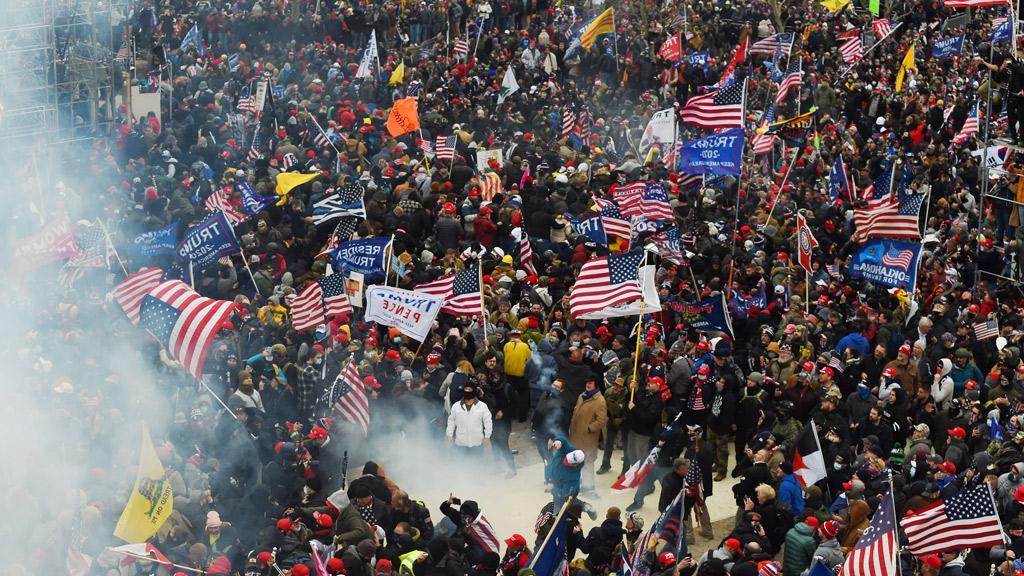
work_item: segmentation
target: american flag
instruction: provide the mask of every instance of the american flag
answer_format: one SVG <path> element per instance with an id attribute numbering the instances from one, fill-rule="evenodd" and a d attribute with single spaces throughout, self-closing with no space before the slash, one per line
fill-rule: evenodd
<path id="1" fill-rule="evenodd" d="M 216 190 L 205 200 L 205 207 L 210 213 L 223 212 L 231 226 L 235 226 L 247 219 L 247 215 L 233 205 L 227 195 L 221 190 Z"/>
<path id="2" fill-rule="evenodd" d="M 886 494 L 878 506 L 868 527 L 864 529 L 854 548 L 847 557 L 840 572 L 845 576 L 895 576 L 897 572 L 896 556 L 898 548 L 896 530 L 895 511 L 891 492 Z"/>
<path id="3" fill-rule="evenodd" d="M 640 485 L 653 468 L 657 460 L 660 450 L 660 446 L 655 446 L 643 460 L 639 460 L 631 465 L 629 469 L 612 484 L 611 488 L 614 490 L 624 490 L 634 488 Z"/>
<path id="4" fill-rule="evenodd" d="M 311 117 L 307 124 L 307 131 L 314 134 L 314 145 L 319 148 L 323 148 L 327 147 L 332 143 L 329 137 Z"/>
<path id="5" fill-rule="evenodd" d="M 132 323 L 137 325 L 139 321 L 140 307 L 144 296 L 161 283 L 163 272 L 159 267 L 144 268 L 129 276 L 112 289 L 112 296 L 118 303 Z"/>
<path id="6" fill-rule="evenodd" d="M 585 142 L 587 142 L 591 135 L 593 120 L 593 113 L 587 108 L 585 108 L 578 113 L 577 123 L 579 127 L 580 138 Z"/>
<path id="7" fill-rule="evenodd" d="M 839 49 L 843 59 L 846 64 L 854 64 L 860 61 L 863 57 L 863 45 L 861 37 L 859 35 L 849 39 L 842 44 L 841 44 Z"/>
<path id="8" fill-rule="evenodd" d="M 493 527 L 487 518 L 481 512 L 476 518 L 471 521 L 467 528 L 470 535 L 488 552 L 499 553 L 499 540 Z"/>
<path id="9" fill-rule="evenodd" d="M 148 330 L 189 373 L 199 379 L 202 375 L 207 352 L 217 333 L 236 307 L 234 302 L 209 299 L 201 296 L 180 280 L 172 280 L 161 283 L 142 299 L 139 315 L 141 325 Z"/>
<path id="10" fill-rule="evenodd" d="M 802 74 L 801 66 L 802 60 L 796 59 L 791 65 L 785 76 L 780 83 L 778 92 L 775 98 L 775 104 L 780 105 L 785 99 L 789 91 L 793 88 L 799 89 L 801 84 Z"/>
<path id="11" fill-rule="evenodd" d="M 879 41 L 888 36 L 891 32 L 891 23 L 889 19 L 875 19 L 872 23 L 872 28 L 876 36 Z M 947 1 L 946 6 L 950 5 Z"/>
<path id="12" fill-rule="evenodd" d="M 417 146 L 425 156 L 432 157 L 434 156 L 434 152 L 433 145 L 429 139 L 416 138 L 416 142 Z"/>
<path id="13" fill-rule="evenodd" d="M 997 320 L 989 320 L 985 321 L 980 321 L 973 324 L 973 330 L 977 340 L 984 340 L 998 336 L 999 332 L 999 326 Z"/>
<path id="14" fill-rule="evenodd" d="M 794 40 L 794 34 L 791 32 L 778 33 L 751 44 L 747 52 L 750 55 L 760 54 L 761 55 L 773 55 L 776 51 L 780 51 L 784 55 L 789 57 Z"/>
<path id="15" fill-rule="evenodd" d="M 862 197 L 868 204 L 868 209 L 875 209 L 891 203 L 893 197 L 892 190 L 892 185 L 895 169 L 895 165 L 889 164 L 884 166 L 883 170 L 873 183 L 867 186 L 862 192 Z"/>
<path id="16" fill-rule="evenodd" d="M 641 182 L 623 186 L 612 186 L 611 191 L 613 196 L 619 204 L 622 216 L 626 217 L 641 216 L 648 220 L 674 220 L 675 218 L 664 187 L 660 183 L 652 182 Z"/>
<path id="17" fill-rule="evenodd" d="M 338 375 L 331 388 L 330 403 L 333 412 L 343 419 L 359 426 L 363 429 L 364 434 L 368 434 L 370 415 L 368 399 L 366 391 L 357 369 L 355 363 L 350 361 L 347 365 Z"/>
<path id="18" fill-rule="evenodd" d="M 262 148 L 262 139 L 260 133 L 260 127 L 257 126 L 254 134 L 252 143 L 247 156 L 247 161 L 251 162 L 255 162 L 263 157 Z"/>
<path id="19" fill-rule="evenodd" d="M 490 172 L 481 176 L 480 179 L 481 196 L 482 200 L 490 202 L 493 201 L 494 196 L 503 192 L 501 176 L 494 172 Z"/>
<path id="20" fill-rule="evenodd" d="M 533 261 L 533 253 L 529 238 L 525 230 L 523 230 L 519 241 L 520 253 L 519 260 L 524 270 L 531 275 L 537 275 L 537 270 Z"/>
<path id="21" fill-rule="evenodd" d="M 632 227 L 631 222 L 623 217 L 618 205 L 611 201 L 599 198 L 595 198 L 595 204 L 598 208 L 598 213 L 602 219 L 602 222 L 606 235 L 629 239 L 632 235 Z"/>
<path id="22" fill-rule="evenodd" d="M 955 144 L 960 144 L 965 142 L 978 133 L 979 125 L 979 103 L 976 102 L 973 113 L 967 117 L 961 129 L 951 141 Z"/>
<path id="23" fill-rule="evenodd" d="M 282 170 L 285 171 L 289 170 L 290 168 L 298 163 L 297 157 L 292 153 L 287 153 L 283 155 L 282 162 Z"/>
<path id="24" fill-rule="evenodd" d="M 909 189 L 909 183 L 913 176 L 909 169 L 909 166 L 905 166 L 903 177 L 896 193 L 896 197 L 877 209 L 855 210 L 854 221 L 861 238 L 883 237 L 920 239 L 920 232 L 918 226 L 918 215 L 924 199 L 924 194 L 919 194 Z"/>
<path id="25" fill-rule="evenodd" d="M 349 314 L 353 312 L 344 284 L 344 276 L 340 274 L 333 274 L 320 280 L 310 283 L 297 294 L 289 296 L 286 300 L 291 310 L 293 328 L 298 331 L 303 331 L 317 326 L 338 315 Z"/>
<path id="26" fill-rule="evenodd" d="M 240 91 L 238 96 L 237 109 L 241 111 L 256 113 L 256 103 L 255 96 L 252 94 L 250 86 L 246 85 Z"/>
<path id="27" fill-rule="evenodd" d="M 831 265 L 826 265 L 826 271 L 828 275 L 836 279 L 842 279 L 842 275 L 840 271 L 840 267 L 837 265 L 833 265 L 829 264 Z"/>
<path id="28" fill-rule="evenodd" d="M 743 128 L 744 99 L 746 82 L 742 82 L 704 95 L 691 97 L 680 111 L 680 119 L 684 122 L 709 130 L 736 128 Z"/>
<path id="29" fill-rule="evenodd" d="M 453 56 L 457 59 L 458 58 L 467 55 L 469 51 L 469 43 L 465 40 L 460 39 L 455 41 L 453 52 Z"/>
<path id="30" fill-rule="evenodd" d="M 639 268 L 645 257 L 644 252 L 630 252 L 620 255 L 612 255 L 591 260 L 584 264 L 580 271 L 570 294 L 570 307 L 573 318 L 602 311 L 609 307 L 642 299 L 642 294 L 639 279 Z"/>
<path id="31" fill-rule="evenodd" d="M 986 482 L 975 488 L 962 490 L 950 497 L 941 499 L 925 508 L 907 515 L 900 522 L 906 534 L 909 549 L 918 556 L 965 548 L 980 548 L 1000 545 L 1004 543 L 1003 531 L 990 489 Z"/>
<path id="32" fill-rule="evenodd" d="M 437 136 L 435 143 L 435 153 L 437 160 L 445 161 L 449 161 L 453 160 L 456 152 L 457 137 L 454 134 L 449 136 Z"/>
<path id="33" fill-rule="evenodd" d="M 845 370 L 845 364 L 839 355 L 834 352 L 833 353 L 827 365 L 834 370 L 839 373 L 843 373 Z"/>
<path id="34" fill-rule="evenodd" d="M 441 311 L 456 315 L 469 316 L 482 314 L 481 289 L 478 269 L 471 269 L 452 275 L 444 276 L 433 282 L 417 285 L 415 291 L 445 298 Z"/>
<path id="35" fill-rule="evenodd" d="M 758 155 L 770 153 L 775 143 L 778 139 L 777 135 L 768 133 L 758 134 L 755 132 L 751 140 L 752 149 L 755 155 Z M 766 126 L 770 123 L 775 121 L 776 117 L 774 105 L 769 104 L 766 109 L 762 119 L 758 125 L 762 127 Z"/>
<path id="36" fill-rule="evenodd" d="M 944 5 L 949 8 L 976 8 L 994 6 L 1001 6 L 1007 4 L 1007 0 L 945 0 Z"/>
<path id="37" fill-rule="evenodd" d="M 680 232 L 678 227 L 674 226 L 665 230 L 658 232 L 649 238 L 655 245 L 658 250 L 658 255 L 667 260 L 681 265 L 684 261 L 684 255 L 681 246 L 681 239 Z"/>
<path id="38" fill-rule="evenodd" d="M 882 264 L 886 266 L 893 266 L 901 268 L 905 272 L 909 271 L 910 266 L 913 260 L 914 255 L 914 251 L 908 249 L 902 250 L 895 248 L 890 248 L 882 257 Z"/>
<path id="39" fill-rule="evenodd" d="M 561 118 L 561 137 L 566 138 L 572 133 L 576 126 L 576 115 L 567 108 L 565 108 L 562 113 Z"/>

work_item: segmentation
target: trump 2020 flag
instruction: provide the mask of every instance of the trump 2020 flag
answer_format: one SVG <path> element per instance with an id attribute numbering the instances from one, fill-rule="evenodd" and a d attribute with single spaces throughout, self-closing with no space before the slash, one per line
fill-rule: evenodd
<path id="1" fill-rule="evenodd" d="M 962 35 L 958 37 L 942 38 L 937 38 L 933 41 L 931 53 L 933 59 L 944 59 L 959 56 L 961 53 L 965 37 L 966 36 Z"/>
<path id="2" fill-rule="evenodd" d="M 691 174 L 728 174 L 739 175 L 741 168 L 741 161 L 744 139 L 744 133 L 742 129 L 731 129 L 720 133 L 690 141 L 681 147 L 681 164 L 680 168 L 683 172 Z"/>
<path id="3" fill-rule="evenodd" d="M 342 243 L 332 253 L 332 263 L 335 269 L 343 270 L 346 274 L 353 271 L 363 273 L 365 281 L 378 280 L 384 278 L 385 266 L 385 255 L 392 239 L 382 237 L 348 241 Z"/>
<path id="4" fill-rule="evenodd" d="M 236 253 L 241 250 L 230 224 L 222 211 L 212 215 L 189 231 L 177 248 L 177 255 L 180 262 L 190 262 L 193 268 L 200 271 L 211 265 L 221 257 Z"/>
<path id="5" fill-rule="evenodd" d="M 671 309 L 681 314 L 684 323 L 698 330 L 708 332 L 724 332 L 732 338 L 734 334 L 727 308 L 725 294 L 723 293 L 697 302 L 666 302 Z"/>
<path id="6" fill-rule="evenodd" d="M 838 199 L 840 194 L 845 192 L 849 195 L 850 189 L 849 180 L 843 160 L 841 155 L 837 155 L 831 171 L 830 171 L 828 184 L 829 188 L 830 199 L 833 203 Z"/>
<path id="7" fill-rule="evenodd" d="M 797 440 L 793 457 L 793 472 L 797 477 L 802 487 L 810 486 L 821 480 L 828 478 L 822 450 L 816 432 L 816 427 L 813 422 L 804 427 Z"/>
<path id="8" fill-rule="evenodd" d="M 676 138 L 677 132 L 677 124 L 675 119 L 676 113 L 674 108 L 670 108 L 655 112 L 648 123 L 642 135 L 638 150 L 644 155 L 654 144 L 666 144 L 671 142 Z"/>
<path id="9" fill-rule="evenodd" d="M 558 516 L 546 539 L 532 557 L 529 566 L 537 576 L 560 576 L 567 572 L 568 517 L 565 512 L 571 502 L 567 501 L 559 512 Z"/>
<path id="10" fill-rule="evenodd" d="M 144 257 L 149 257 L 174 253 L 179 224 L 176 220 L 175 222 L 156 230 L 145 232 L 136 236 L 133 240 L 132 246 L 137 254 Z"/>
<path id="11" fill-rule="evenodd" d="M 278 196 L 264 196 L 256 192 L 251 183 L 246 180 L 242 180 L 236 186 L 243 204 L 243 208 L 250 216 L 255 215 L 265 209 L 275 204 L 278 200 Z"/>
<path id="12" fill-rule="evenodd" d="M 853 255 L 850 267 L 851 277 L 880 285 L 904 289 L 910 294 L 915 290 L 921 245 L 915 242 L 908 242 L 892 239 L 875 238 L 867 241 L 863 249 Z"/>
<path id="13" fill-rule="evenodd" d="M 129 543 L 141 543 L 152 537 L 162 526 L 173 510 L 173 495 L 170 483 L 153 445 L 147 428 L 143 426 L 139 465 L 136 479 L 123 512 L 114 530 L 114 535 Z"/>

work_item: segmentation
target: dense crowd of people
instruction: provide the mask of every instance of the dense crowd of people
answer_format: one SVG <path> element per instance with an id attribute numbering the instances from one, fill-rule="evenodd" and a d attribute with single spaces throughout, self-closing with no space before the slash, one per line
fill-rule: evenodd
<path id="1" fill-rule="evenodd" d="M 157 265 L 206 296 L 239 304 L 209 351 L 203 387 L 103 294 L 125 276 L 117 265 L 53 296 L 60 305 L 32 316 L 17 349 L 39 391 L 76 425 L 88 481 L 56 531 L 31 533 L 23 573 L 60 573 L 65 559 L 51 553 L 54 533 L 68 549 L 97 559 L 77 574 L 141 573 L 312 574 L 320 547 L 334 546 L 322 570 L 354 576 L 521 576 L 567 501 L 569 574 L 594 576 L 623 571 L 623 557 L 646 557 L 647 571 L 666 575 L 803 575 L 815 560 L 838 570 L 890 491 L 898 517 L 983 483 L 990 486 L 1005 531 L 1006 545 L 917 556 L 902 548 L 897 558 L 903 575 L 1018 574 L 1024 549 L 1024 305 L 1016 263 L 1024 241 L 1018 164 L 994 172 L 985 201 L 977 155 L 987 127 L 1017 142 L 1024 70 L 1011 44 L 992 44 L 993 19 L 1006 10 L 953 10 L 938 2 L 882 4 L 895 30 L 857 64 L 844 64 L 838 38 L 852 29 L 872 30 L 875 17 L 858 1 L 835 12 L 810 2 L 787 5 L 758 1 L 614 2 L 616 33 L 603 35 L 588 49 L 573 48 L 573 31 L 606 8 L 537 1 L 246 1 L 223 4 L 166 0 L 134 4 L 131 21 L 137 76 L 160 84 L 161 113 L 137 118 L 121 107 L 117 133 L 98 135 L 80 157 L 90 168 L 66 183 L 45 216 L 104 221 L 127 273 Z M 294 330 L 289 297 L 328 273 L 323 247 L 370 237 L 393 237 L 385 283 L 408 289 L 479 265 L 487 323 L 442 312 L 424 343 L 362 318 L 362 308 L 310 330 Z M 603 245 L 571 225 L 610 199 L 610 186 L 646 181 L 664 184 L 681 237 L 678 254 L 652 252 L 662 310 L 592 321 L 573 316 L 567 299 L 582 264 L 613 252 L 650 247 L 651 231 Z M 777 119 L 816 109 L 812 126 L 798 142 L 781 138 L 764 154 L 747 149 L 742 175 L 697 179 L 681 174 L 667 146 L 638 150 L 647 121 L 657 110 L 681 106 L 727 74 L 746 85 L 745 112 L 750 136 L 771 103 Z M 162 409 L 148 409 L 155 446 L 174 490 L 174 512 L 151 542 L 179 568 L 137 562 L 126 568 L 105 549 L 130 487 L 134 462 L 130 446 L 113 444 L 112 431 L 127 415 L 117 396 L 131 377 L 98 344 L 129 342 L 153 379 Z M 523 455 L 509 442 L 514 431 L 532 439 L 552 502 L 516 535 L 486 532 L 488 490 L 439 503 L 418 501 L 385 472 L 402 456 L 404 439 L 422 438 L 448 459 L 512 478 Z M 895 162 L 906 168 L 909 188 L 927 193 L 917 291 L 909 294 L 851 278 L 850 258 L 862 245 L 852 213 L 867 203 L 855 192 L 831 200 L 826 180 L 840 154 L 848 166 L 854 192 L 866 189 Z M 179 236 L 206 217 L 211 194 L 243 211 L 238 184 L 247 180 L 260 195 L 274 196 L 276 176 L 289 171 L 320 175 L 233 228 L 245 252 L 190 275 L 169 256 L 140 257 L 131 239 L 178 221 Z M 684 489 L 687 541 L 711 540 L 711 551 L 695 556 L 665 540 L 632 554 L 655 519 L 638 514 L 649 495 L 663 512 Z M 742 310 L 731 305 L 733 335 L 702 332 L 671 305 L 725 293 L 732 303 L 763 291 L 766 299 Z M 367 433 L 331 412 L 331 386 L 350 360 L 371 397 Z M 587 501 L 658 446 L 656 462 L 626 507 L 595 511 Z M 806 426 L 814 426 L 828 470 L 826 479 L 805 487 L 794 470 L 794 445 Z M 362 190 L 365 218 L 316 225 L 312 206 L 354 184 Z M 783 31 L 795 33 L 791 54 L 756 55 L 727 71 L 737 48 Z M 385 125 L 394 100 L 416 97 L 422 129 L 393 139 Z M 705 500 L 717 489 L 734 495 L 737 511 L 725 534 L 714 529 Z M 798 214 L 806 218 L 817 240 L 810 273 L 800 269 L 794 235 Z M 682 33 L 684 54 L 707 51 L 707 64 L 667 61 L 658 50 L 675 33 Z M 776 103 L 773 73 L 801 62 L 800 88 Z M 934 39 L 964 33 L 961 56 L 934 60 L 926 49 Z M 425 155 L 421 144 L 456 136 L 452 160 Z M 951 142 L 979 106 L 982 131 L 963 144 Z M 904 55 L 915 44 L 919 55 L 898 93 L 893 86 Z M 371 37 L 379 53 L 366 78 L 359 70 Z M 500 95 L 506 67 L 512 67 L 521 90 Z M 999 335 L 978 340 L 975 324 L 996 320 Z M 260 80 L 270 88 L 263 110 L 250 105 Z M 21 490 L 6 495 L 45 510 L 38 497 Z M 501 191 L 486 194 L 488 172 L 499 175 Z M 683 141 L 706 133 L 681 123 Z M 501 149 L 501 158 L 480 165 L 477 156 Z M 521 239 L 529 241 L 533 260 L 524 263 Z M 194 24 L 199 42 L 182 43 Z M 578 127 L 563 133 L 569 113 Z"/>

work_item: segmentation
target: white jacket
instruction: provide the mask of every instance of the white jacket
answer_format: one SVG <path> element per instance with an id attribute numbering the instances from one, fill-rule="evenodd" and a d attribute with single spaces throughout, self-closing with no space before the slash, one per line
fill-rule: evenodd
<path id="1" fill-rule="evenodd" d="M 467 447 L 477 447 L 483 444 L 483 440 L 491 438 L 492 428 L 492 418 L 489 408 L 477 399 L 469 409 L 461 400 L 452 405 L 448 420 L 446 434 L 456 446 Z"/>

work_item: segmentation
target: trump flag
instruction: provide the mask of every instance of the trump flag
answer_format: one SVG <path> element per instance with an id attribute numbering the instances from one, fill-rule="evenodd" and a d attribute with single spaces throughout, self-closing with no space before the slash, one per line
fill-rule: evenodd
<path id="1" fill-rule="evenodd" d="M 850 271 L 852 277 L 885 286 L 905 289 L 909 293 L 913 293 L 916 286 L 917 273 L 921 247 L 920 243 L 908 242 L 893 239 L 875 238 L 869 240 L 863 249 L 853 255 Z"/>

